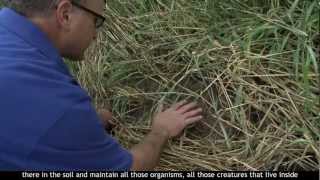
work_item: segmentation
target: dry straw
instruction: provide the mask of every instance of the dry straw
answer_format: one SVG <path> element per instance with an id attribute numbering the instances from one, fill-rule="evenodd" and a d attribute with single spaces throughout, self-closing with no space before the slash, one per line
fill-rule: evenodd
<path id="1" fill-rule="evenodd" d="M 268 1 L 252 0 L 196 0 L 109 0 L 106 9 L 107 22 L 97 43 L 88 54 L 88 60 L 84 63 L 73 65 L 75 74 L 93 97 L 97 106 L 111 105 L 118 125 L 113 134 L 124 146 L 129 147 L 139 142 L 150 129 L 152 115 L 159 102 L 169 105 L 181 99 L 196 100 L 205 110 L 205 119 L 200 123 L 185 130 L 181 137 L 170 141 L 165 149 L 158 169 L 165 170 L 317 170 L 319 162 L 320 109 L 319 98 L 320 93 L 319 58 L 316 49 L 317 42 L 313 39 L 318 31 L 318 17 L 319 7 L 316 1 L 294 0 L 272 0 Z"/>

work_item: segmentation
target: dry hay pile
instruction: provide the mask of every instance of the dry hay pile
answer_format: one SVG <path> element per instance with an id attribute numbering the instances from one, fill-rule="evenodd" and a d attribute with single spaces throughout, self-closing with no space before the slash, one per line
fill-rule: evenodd
<path id="1" fill-rule="evenodd" d="M 174 1 L 158 0 L 109 0 L 106 12 L 108 20 L 96 47 L 88 55 L 89 61 L 72 67 L 81 82 L 95 99 L 95 103 L 99 106 L 110 104 L 119 126 L 115 129 L 114 134 L 124 146 L 130 147 L 139 142 L 150 129 L 152 114 L 158 103 L 163 102 L 168 105 L 182 99 L 197 101 L 205 110 L 205 119 L 200 123 L 189 128 L 178 138 L 170 141 L 163 154 L 158 169 L 165 170 L 317 170 L 320 154 L 319 148 L 320 122 L 320 99 L 319 56 L 316 52 L 316 43 L 315 38 L 319 21 L 317 17 L 319 9 L 315 1 L 282 1 L 274 0 L 268 1 L 209 1 L 202 0 L 192 1 L 178 0 Z"/>

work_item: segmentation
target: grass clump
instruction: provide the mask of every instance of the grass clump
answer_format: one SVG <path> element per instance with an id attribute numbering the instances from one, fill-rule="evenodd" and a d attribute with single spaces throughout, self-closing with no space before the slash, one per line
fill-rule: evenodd
<path id="1" fill-rule="evenodd" d="M 106 8 L 107 22 L 97 42 L 88 53 L 86 62 L 72 65 L 74 72 L 82 84 L 94 98 L 96 106 L 110 106 L 119 125 L 114 134 L 127 148 L 140 141 L 149 130 L 153 112 L 160 101 L 168 105 L 182 99 L 197 100 L 205 110 L 205 119 L 200 123 L 187 129 L 181 138 L 170 141 L 162 157 L 158 169 L 165 170 L 317 170 L 320 156 L 319 146 L 320 124 L 319 29 L 319 2 L 314 0 L 154 0 L 108 0 Z"/>

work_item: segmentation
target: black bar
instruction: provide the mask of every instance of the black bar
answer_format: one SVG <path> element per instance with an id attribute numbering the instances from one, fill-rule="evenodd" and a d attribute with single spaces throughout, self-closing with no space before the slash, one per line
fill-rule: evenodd
<path id="1" fill-rule="evenodd" d="M 125 179 L 129 178 L 138 179 L 143 179 L 143 178 L 159 180 L 162 179 L 232 179 L 272 179 L 276 180 L 280 179 L 301 180 L 319 180 L 319 171 L 292 171 L 288 172 L 278 171 L 157 171 L 135 172 L 128 172 L 96 171 L 44 171 L 6 172 L 0 171 L 0 179 L 90 179 Z"/>

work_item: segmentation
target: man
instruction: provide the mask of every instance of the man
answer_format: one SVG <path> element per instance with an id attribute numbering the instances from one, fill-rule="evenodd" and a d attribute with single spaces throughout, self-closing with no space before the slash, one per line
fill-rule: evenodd
<path id="1" fill-rule="evenodd" d="M 84 52 L 91 42 L 96 38 L 97 30 L 103 23 L 103 11 L 106 3 L 102 0 L 7 0 L 4 5 L 10 8 L 3 8 L 0 12 L 0 117 L 1 122 L 0 131 L 0 170 L 151 170 L 157 165 L 162 149 L 168 140 L 180 134 L 186 126 L 202 119 L 200 108 L 194 103 L 180 102 L 165 110 L 161 110 L 155 115 L 150 132 L 141 143 L 128 150 L 121 147 L 104 129 L 101 121 L 91 104 L 91 99 L 72 77 L 63 61 L 62 57 L 76 60 L 82 59 Z"/>

